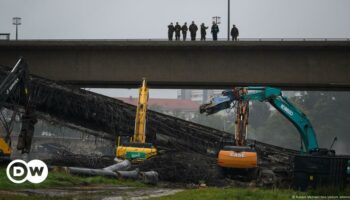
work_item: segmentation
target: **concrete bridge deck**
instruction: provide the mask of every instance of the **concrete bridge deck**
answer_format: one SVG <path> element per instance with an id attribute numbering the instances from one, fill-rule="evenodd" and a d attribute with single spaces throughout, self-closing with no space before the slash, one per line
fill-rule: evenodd
<path id="1" fill-rule="evenodd" d="M 350 89 L 350 41 L 240 41 L 235 43 L 231 41 L 183 42 L 128 40 L 30 40 L 26 41 L 0 41 L 0 65 L 13 66 L 20 55 L 28 61 L 31 73 L 37 75 L 51 79 L 85 87 L 137 87 L 142 77 L 146 77 L 153 88 L 218 88 L 245 85 L 267 85 L 288 88 L 337 89 Z"/>

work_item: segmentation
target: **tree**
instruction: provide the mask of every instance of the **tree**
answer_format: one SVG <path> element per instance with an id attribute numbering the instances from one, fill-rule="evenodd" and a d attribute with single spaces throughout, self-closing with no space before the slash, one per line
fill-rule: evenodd
<path id="1" fill-rule="evenodd" d="M 299 97 L 292 97 L 288 99 L 300 110 L 306 114 L 314 128 L 318 142 L 320 147 L 328 149 L 333 139 L 337 135 L 338 140 L 334 147 L 338 154 L 350 154 L 350 148 L 349 144 L 350 138 L 350 92 L 331 92 L 309 91 L 304 93 Z M 300 136 L 296 129 L 280 114 L 274 110 L 266 122 L 266 123 L 256 129 L 255 130 L 252 135 L 255 139 L 265 142 L 285 147 L 300 149 Z"/>
<path id="2" fill-rule="evenodd" d="M 234 129 L 234 116 L 232 112 L 222 115 L 223 114 L 218 114 L 210 115 L 200 114 L 197 112 L 196 112 L 193 119 L 191 119 L 191 121 L 197 123 L 214 128 L 220 130 L 225 131 L 231 133 L 233 133 Z"/>
<path id="3" fill-rule="evenodd" d="M 249 114 L 249 124 L 250 124 L 252 128 L 256 129 L 264 125 L 268 119 L 271 113 L 270 108 L 267 104 L 268 103 L 256 102 L 252 102 Z"/>

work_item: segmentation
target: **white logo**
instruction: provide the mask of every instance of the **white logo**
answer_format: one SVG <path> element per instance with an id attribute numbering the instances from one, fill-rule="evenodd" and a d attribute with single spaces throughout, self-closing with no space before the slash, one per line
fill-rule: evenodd
<path id="1" fill-rule="evenodd" d="M 293 114 L 293 111 L 292 111 L 287 107 L 283 105 L 281 105 L 281 108 L 287 113 L 291 116 L 293 116 L 294 112 Z"/>
<path id="2" fill-rule="evenodd" d="M 48 174 L 48 168 L 46 164 L 43 161 L 39 160 L 31 160 L 30 162 L 26 163 L 25 161 L 17 159 L 18 160 L 13 160 L 7 167 L 6 172 L 8 179 L 14 183 L 19 184 L 24 182 L 27 180 L 32 183 L 33 183 L 37 184 L 42 182 L 47 178 Z"/>
<path id="3" fill-rule="evenodd" d="M 242 153 L 232 152 L 231 155 L 232 157 L 243 158 L 245 157 L 244 153 Z"/>

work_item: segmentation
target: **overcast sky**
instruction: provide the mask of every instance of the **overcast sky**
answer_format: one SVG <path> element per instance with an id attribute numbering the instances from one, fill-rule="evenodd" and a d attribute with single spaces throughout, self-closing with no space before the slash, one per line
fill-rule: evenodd
<path id="1" fill-rule="evenodd" d="M 167 26 L 171 21 L 188 22 L 195 20 L 198 24 L 202 22 L 210 25 L 212 16 L 221 16 L 222 20 L 219 37 L 226 37 L 227 31 L 227 0 L 0 0 L 0 32 L 10 33 L 14 36 L 14 27 L 11 21 L 13 16 L 23 17 L 23 23 L 20 27 L 20 38 L 25 39 L 91 39 L 162 38 L 166 39 L 167 31 Z M 231 22 L 237 25 L 243 38 L 322 38 L 350 38 L 350 0 L 231 0 Z"/>
<path id="2" fill-rule="evenodd" d="M 167 39 L 167 25 L 171 22 L 189 23 L 193 20 L 198 24 L 202 23 L 211 24 L 212 16 L 220 16 L 222 20 L 219 36 L 223 38 L 227 37 L 227 0 L 0 0 L 0 33 L 11 33 L 11 39 L 15 34 L 15 28 L 12 24 L 12 17 L 22 17 L 22 24 L 19 28 L 19 39 L 147 39 L 157 38 Z M 231 24 L 236 24 L 240 30 L 240 37 L 245 38 L 350 38 L 350 0 L 231 0 Z M 94 90 L 110 96 L 137 96 L 137 90 L 99 90 Z M 176 98 L 176 90 L 151 90 L 151 97 L 158 97 Z"/>

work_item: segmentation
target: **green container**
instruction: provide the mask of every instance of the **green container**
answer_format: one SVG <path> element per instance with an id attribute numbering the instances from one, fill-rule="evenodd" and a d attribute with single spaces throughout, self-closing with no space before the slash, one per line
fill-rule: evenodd
<path id="1" fill-rule="evenodd" d="M 129 159 L 146 159 L 146 154 L 143 152 L 127 152 L 126 154 L 126 158 Z"/>

